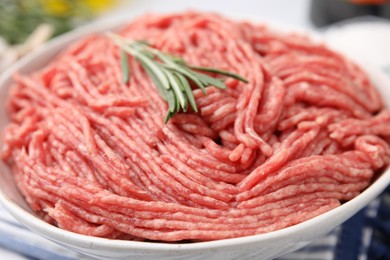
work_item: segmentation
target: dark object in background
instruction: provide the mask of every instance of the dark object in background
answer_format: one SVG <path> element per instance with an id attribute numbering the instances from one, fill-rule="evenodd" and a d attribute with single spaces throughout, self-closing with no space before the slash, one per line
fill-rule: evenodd
<path id="1" fill-rule="evenodd" d="M 370 15 L 386 18 L 390 19 L 390 1 L 382 0 L 315 0 L 311 0 L 310 13 L 310 19 L 316 26 L 321 27 L 347 19 L 361 16 Z"/>

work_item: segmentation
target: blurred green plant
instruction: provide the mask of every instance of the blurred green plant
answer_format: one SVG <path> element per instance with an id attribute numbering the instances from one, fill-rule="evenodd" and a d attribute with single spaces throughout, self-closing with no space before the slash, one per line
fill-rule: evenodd
<path id="1" fill-rule="evenodd" d="M 9 44 L 15 44 L 22 43 L 28 36 L 39 24 L 46 23 L 51 24 L 54 28 L 54 36 L 58 35 L 70 30 L 76 26 L 91 19 L 98 14 L 108 9 L 118 2 L 114 0 L 0 0 L 0 36 L 4 38 Z"/>

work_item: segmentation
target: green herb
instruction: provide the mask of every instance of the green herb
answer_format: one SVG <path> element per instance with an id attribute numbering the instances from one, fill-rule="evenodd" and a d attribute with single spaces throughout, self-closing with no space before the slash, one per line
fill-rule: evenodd
<path id="1" fill-rule="evenodd" d="M 127 83 L 129 80 L 129 73 L 130 75 L 128 60 L 127 53 L 123 50 L 121 50 L 121 62 L 122 74 L 123 78 L 122 79 L 124 84 L 128 84 Z"/>
<path id="2" fill-rule="evenodd" d="M 198 110 L 190 84 L 191 81 L 207 95 L 205 88 L 209 86 L 214 86 L 221 89 L 227 89 L 222 79 L 214 78 L 202 72 L 208 72 L 233 78 L 243 82 L 248 83 L 246 79 L 234 73 L 213 68 L 201 67 L 193 66 L 189 65 L 182 59 L 160 51 L 152 47 L 144 41 L 129 41 L 116 34 L 110 33 L 108 35 L 121 49 L 121 59 L 123 78 L 123 82 L 127 83 L 129 78 L 129 70 L 126 52 L 138 60 L 146 72 L 151 78 L 162 97 L 168 104 L 168 110 L 165 119 L 166 124 L 173 115 L 181 110 L 184 112 L 188 112 L 188 106 L 191 106 L 194 111 L 198 113 Z"/>
<path id="3" fill-rule="evenodd" d="M 0 37 L 4 38 L 8 44 L 14 45 L 23 43 L 28 37 L 39 25 L 44 23 L 52 25 L 54 29 L 53 37 L 68 31 L 75 27 L 88 21 L 97 15 L 97 10 L 94 10 L 96 3 L 101 1 L 81 0 L 0 0 Z M 107 2 L 107 8 L 113 4 L 108 1 L 104 1 L 102 2 Z M 103 7 L 101 3 L 99 6 Z"/>

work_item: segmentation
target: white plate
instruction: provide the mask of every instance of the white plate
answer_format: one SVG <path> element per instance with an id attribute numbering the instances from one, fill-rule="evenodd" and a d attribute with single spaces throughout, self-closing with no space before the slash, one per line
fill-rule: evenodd
<path id="1" fill-rule="evenodd" d="M 179 258 L 192 259 L 270 259 L 298 249 L 327 234 L 336 227 L 356 213 L 382 192 L 390 182 L 390 171 L 388 170 L 360 195 L 337 208 L 303 223 L 274 232 L 253 236 L 208 242 L 184 244 L 155 243 L 113 240 L 82 235 L 66 231 L 50 225 L 34 216 L 15 186 L 11 173 L 5 165 L 0 162 L 0 201 L 11 214 L 22 223 L 35 232 L 53 241 L 79 252 L 100 258 L 115 259 L 175 259 Z M 11 75 L 16 71 L 27 73 L 37 70 L 47 63 L 61 50 L 78 39 L 88 34 L 113 29 L 127 22 L 122 20 L 113 20 L 94 23 L 59 37 L 22 59 L 0 76 L 0 104 L 5 104 L 8 88 L 12 81 Z M 363 63 L 363 67 L 368 73 L 381 92 L 386 103 L 390 106 L 390 81 L 376 68 Z M 4 107 L 0 107 L 0 130 L 7 124 L 7 117 Z M 276 28 L 285 28 L 277 25 Z"/>

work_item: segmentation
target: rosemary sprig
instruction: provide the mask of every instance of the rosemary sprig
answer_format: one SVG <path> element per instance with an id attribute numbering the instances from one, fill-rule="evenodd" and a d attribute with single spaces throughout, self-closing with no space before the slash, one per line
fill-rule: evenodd
<path id="1" fill-rule="evenodd" d="M 144 41 L 129 41 L 114 33 L 108 33 L 108 35 L 121 49 L 121 64 L 124 84 L 128 82 L 130 73 L 128 61 L 126 54 L 130 54 L 139 61 L 146 72 L 151 78 L 162 97 L 168 104 L 168 110 L 164 122 L 167 123 L 171 117 L 181 110 L 184 112 L 188 112 L 188 106 L 191 106 L 194 111 L 198 113 L 198 110 L 190 84 L 191 81 L 207 95 L 205 88 L 209 86 L 214 86 L 221 89 L 227 89 L 222 79 L 214 78 L 203 72 L 208 72 L 233 78 L 243 82 L 248 83 L 246 79 L 234 73 L 213 68 L 193 66 L 189 65 L 182 59 L 153 48 Z"/>

